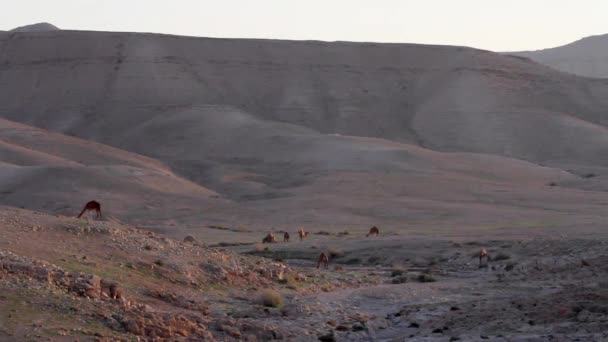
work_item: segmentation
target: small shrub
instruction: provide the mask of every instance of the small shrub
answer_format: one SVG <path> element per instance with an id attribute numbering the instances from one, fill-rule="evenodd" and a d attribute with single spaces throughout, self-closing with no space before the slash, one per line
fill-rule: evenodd
<path id="1" fill-rule="evenodd" d="M 345 231 L 338 233 L 338 236 L 344 236 L 349 235 L 349 233 L 346 229 Z"/>
<path id="2" fill-rule="evenodd" d="M 391 282 L 394 284 L 399 284 L 408 282 L 407 281 L 407 276 L 405 275 L 401 275 L 403 276 L 400 276 L 393 278 Z"/>
<path id="3" fill-rule="evenodd" d="M 149 251 L 153 249 L 153 247 L 147 244 L 144 246 L 144 249 Z"/>
<path id="4" fill-rule="evenodd" d="M 423 283 L 430 282 L 435 282 L 436 280 L 434 277 L 428 274 L 420 274 L 417 278 L 418 281 Z"/>
<path id="5" fill-rule="evenodd" d="M 376 264 L 380 262 L 382 260 L 381 257 L 377 256 L 372 256 L 368 258 L 368 262 L 371 264 Z"/>
<path id="6" fill-rule="evenodd" d="M 332 259 L 336 259 L 344 256 L 344 252 L 336 248 L 329 248 L 328 251 L 329 257 Z"/>
<path id="7" fill-rule="evenodd" d="M 331 235 L 331 233 L 326 231 L 319 231 L 313 234 L 317 235 Z"/>
<path id="8" fill-rule="evenodd" d="M 154 265 L 155 263 L 156 265 L 161 267 L 164 266 L 164 262 L 162 260 L 158 259 L 159 260 L 154 261 Z"/>
<path id="9" fill-rule="evenodd" d="M 553 187 L 557 186 L 557 183 L 555 182 L 551 182 L 547 184 L 548 186 Z"/>
<path id="10" fill-rule="evenodd" d="M 261 304 L 267 307 L 271 307 L 278 308 L 282 307 L 284 304 L 284 299 L 282 295 L 278 292 L 274 290 L 268 289 L 261 291 L 259 299 Z"/>
<path id="11" fill-rule="evenodd" d="M 587 173 L 581 176 L 581 177 L 585 179 L 587 179 L 592 178 L 596 176 L 594 173 Z"/>
<path id="12" fill-rule="evenodd" d="M 391 272 L 391 277 L 395 277 L 404 275 L 405 273 L 406 272 L 402 269 L 393 269 Z"/>
<path id="13" fill-rule="evenodd" d="M 279 283 L 282 284 L 287 285 L 288 288 L 293 289 L 297 288 L 298 283 L 295 276 L 292 274 L 288 274 L 288 275 L 284 277 L 285 278 L 279 280 Z"/>
<path id="14" fill-rule="evenodd" d="M 343 262 L 346 264 L 358 264 L 362 263 L 362 260 L 359 258 L 351 258 Z"/>
<path id="15" fill-rule="evenodd" d="M 508 254 L 500 252 L 495 256 L 491 259 L 494 261 L 496 261 L 507 260 L 511 258 Z"/>

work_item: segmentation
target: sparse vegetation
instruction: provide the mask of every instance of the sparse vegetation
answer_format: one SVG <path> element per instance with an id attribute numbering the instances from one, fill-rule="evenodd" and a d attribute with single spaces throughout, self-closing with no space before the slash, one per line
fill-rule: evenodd
<path id="1" fill-rule="evenodd" d="M 331 260 L 332 259 L 337 259 L 343 257 L 345 253 L 341 250 L 336 248 L 331 247 L 329 248 L 328 249 L 328 254 Z"/>
<path id="2" fill-rule="evenodd" d="M 287 274 L 284 278 L 279 280 L 279 283 L 287 286 L 287 288 L 293 289 L 297 289 L 298 283 L 298 282 L 296 279 L 295 275 L 291 274 Z"/>
<path id="3" fill-rule="evenodd" d="M 356 258 L 351 258 L 345 261 L 344 260 L 344 264 L 361 264 L 362 262 L 363 261 L 359 258 L 355 257 Z"/>
<path id="4" fill-rule="evenodd" d="M 164 262 L 162 260 L 158 259 L 154 261 L 154 264 L 158 266 L 162 267 L 164 266 Z"/>
<path id="5" fill-rule="evenodd" d="M 432 275 L 428 274 L 419 274 L 417 278 L 418 281 L 424 283 L 431 282 L 435 282 L 436 280 Z"/>
<path id="6" fill-rule="evenodd" d="M 491 259 L 494 261 L 498 261 L 507 260 L 511 258 L 510 255 L 506 254 L 507 253 L 500 252 Z"/>
<path id="7" fill-rule="evenodd" d="M 377 256 L 372 256 L 368 258 L 368 262 L 371 264 L 376 264 L 381 263 L 379 262 L 383 259 L 381 257 Z"/>
<path id="8" fill-rule="evenodd" d="M 406 283 L 408 279 L 407 275 L 403 275 L 395 277 L 390 281 L 394 284 L 397 284 Z"/>
<path id="9" fill-rule="evenodd" d="M 404 275 L 406 273 L 405 270 L 401 269 L 393 269 L 391 272 L 391 277 L 395 277 Z"/>
<path id="10" fill-rule="evenodd" d="M 259 299 L 260 303 L 264 306 L 269 307 L 279 308 L 283 306 L 284 304 L 284 299 L 282 295 L 282 294 L 275 290 L 267 289 L 260 292 Z"/>

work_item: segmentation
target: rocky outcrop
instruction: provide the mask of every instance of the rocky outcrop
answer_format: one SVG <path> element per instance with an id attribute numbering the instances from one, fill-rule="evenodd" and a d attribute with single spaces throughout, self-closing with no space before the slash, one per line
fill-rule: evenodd
<path id="1" fill-rule="evenodd" d="M 118 283 L 110 280 L 105 280 L 96 275 L 68 272 L 52 264 L 26 257 L 19 256 L 13 253 L 5 251 L 0 251 L 0 279 L 7 277 L 15 277 L 31 279 L 46 285 L 56 286 L 64 289 L 71 293 L 87 298 L 113 300 L 128 304 L 123 295 L 123 291 Z"/>

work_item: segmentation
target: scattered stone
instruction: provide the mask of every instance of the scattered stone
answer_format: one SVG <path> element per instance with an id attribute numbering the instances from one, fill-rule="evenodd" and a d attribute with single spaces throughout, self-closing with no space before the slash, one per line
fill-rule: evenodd
<path id="1" fill-rule="evenodd" d="M 183 239 L 184 242 L 189 243 L 196 244 L 199 242 L 192 236 L 189 235 L 187 236 Z"/>
<path id="2" fill-rule="evenodd" d="M 318 337 L 318 340 L 322 342 L 335 342 L 336 340 L 334 335 L 333 332 L 330 332 L 330 333 Z"/>

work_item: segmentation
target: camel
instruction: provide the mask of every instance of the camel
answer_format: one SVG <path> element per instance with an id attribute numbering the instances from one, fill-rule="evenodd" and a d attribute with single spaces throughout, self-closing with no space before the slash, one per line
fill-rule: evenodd
<path id="1" fill-rule="evenodd" d="M 308 236 L 308 232 L 305 232 L 303 228 L 299 228 L 301 229 L 298 231 L 299 236 L 301 241 Z"/>
<path id="2" fill-rule="evenodd" d="M 317 267 L 318 270 L 320 267 L 322 263 L 326 269 L 327 267 L 328 269 L 329 260 L 328 256 L 324 253 L 322 252 L 319 257 Z"/>
<path id="3" fill-rule="evenodd" d="M 88 202 L 78 216 L 78 218 L 82 218 L 81 217 L 85 212 L 86 211 L 91 211 L 95 210 L 96 212 L 96 218 L 100 218 L 102 217 L 101 212 L 101 207 L 100 203 L 93 200 Z"/>
<path id="4" fill-rule="evenodd" d="M 373 235 L 378 236 L 379 234 L 379 229 L 375 226 L 374 226 L 370 228 L 369 233 L 365 236 L 368 237 L 371 235 Z"/>
<path id="5" fill-rule="evenodd" d="M 267 236 L 263 238 L 262 243 L 274 243 L 276 242 L 276 238 L 275 238 L 274 234 L 270 233 L 269 232 Z"/>
<path id="6" fill-rule="evenodd" d="M 488 253 L 485 247 L 481 249 L 479 256 L 479 265 L 481 268 L 482 264 L 482 258 L 486 257 L 486 262 L 490 261 L 489 260 Z"/>
<path id="7" fill-rule="evenodd" d="M 290 236 L 291 235 L 287 232 L 285 232 L 284 235 L 284 242 L 289 242 Z"/>

